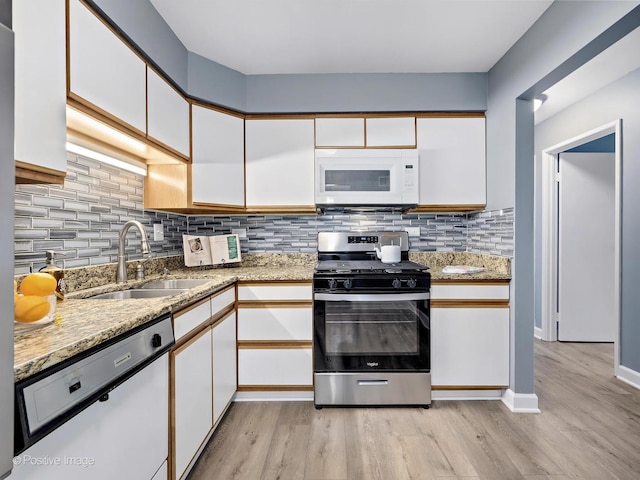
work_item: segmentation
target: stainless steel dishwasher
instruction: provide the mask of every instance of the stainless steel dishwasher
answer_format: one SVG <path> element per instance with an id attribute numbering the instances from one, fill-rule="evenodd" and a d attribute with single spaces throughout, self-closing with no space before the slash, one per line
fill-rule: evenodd
<path id="1" fill-rule="evenodd" d="M 175 344 L 170 313 L 141 326 L 16 384 L 15 443 L 14 467 L 11 478 L 22 479 L 40 478 L 57 479 L 91 478 L 96 479 L 133 478 L 144 480 L 161 477 L 168 453 L 168 351 Z"/>

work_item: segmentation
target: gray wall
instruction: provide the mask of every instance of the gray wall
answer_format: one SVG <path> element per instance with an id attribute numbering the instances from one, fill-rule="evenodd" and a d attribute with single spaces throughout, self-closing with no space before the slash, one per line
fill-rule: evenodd
<path id="1" fill-rule="evenodd" d="M 620 352 L 622 365 L 640 373 L 640 321 L 638 315 L 640 308 L 640 298 L 637 293 L 637 287 L 640 283 L 640 234 L 640 164 L 640 112 L 637 108 L 640 104 L 640 68 L 617 81 L 536 126 L 535 133 L 535 149 L 537 158 L 541 158 L 541 150 L 618 119 L 622 119 L 622 234 L 621 333 Z M 538 253 L 536 261 L 540 265 L 539 246 L 540 242 L 538 233 L 536 253 Z M 536 219 L 537 232 L 540 232 L 540 220 L 539 215 Z M 536 180 L 538 192 L 541 187 L 540 174 Z M 541 326 L 540 318 L 536 318 L 536 325 Z M 539 274 L 536 278 L 539 287 L 541 280 Z M 536 309 L 539 317 L 540 305 L 536 304 Z M 597 218 L 593 224 L 597 229 Z"/>
<path id="2" fill-rule="evenodd" d="M 595 2 L 554 2 L 544 14 L 489 72 L 487 123 L 487 201 L 489 209 L 515 206 L 515 256 L 512 264 L 513 280 L 511 284 L 512 297 L 511 320 L 511 389 L 518 393 L 534 393 L 533 362 L 533 334 L 535 306 L 533 244 L 534 193 L 533 182 L 534 133 L 532 108 L 529 100 L 599 53 L 616 40 L 623 36 L 628 25 L 616 23 L 637 6 L 638 2 Z M 636 10 L 625 19 L 634 22 L 640 19 Z"/>
<path id="3" fill-rule="evenodd" d="M 12 6 L 10 1 L 0 1 L 0 169 L 0 223 L 3 227 L 0 232 L 0 305 L 9 306 L 13 304 L 11 293 L 11 275 L 13 259 L 13 232 L 8 226 L 13 224 L 13 210 L 11 206 L 11 192 L 15 173 L 13 141 L 14 132 L 14 35 L 10 28 Z M 3 332 L 0 336 L 0 479 L 12 469 L 13 446 L 13 352 L 14 348 L 13 335 L 13 315 L 7 312 L 0 317 L 0 328 Z"/>

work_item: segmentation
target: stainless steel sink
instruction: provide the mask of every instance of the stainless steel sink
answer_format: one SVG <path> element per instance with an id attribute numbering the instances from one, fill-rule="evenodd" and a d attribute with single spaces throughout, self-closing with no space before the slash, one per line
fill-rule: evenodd
<path id="1" fill-rule="evenodd" d="M 140 287 L 143 289 L 188 289 L 196 287 L 207 283 L 212 280 L 206 279 L 188 279 L 163 279 L 153 280 Z"/>
<path id="2" fill-rule="evenodd" d="M 145 299 L 163 297 L 176 295 L 184 292 L 188 289 L 182 288 L 163 288 L 157 289 L 145 288 L 143 289 L 134 289 L 119 291 L 104 293 L 89 297 L 89 299 L 116 299 L 120 300 L 131 299 Z"/>

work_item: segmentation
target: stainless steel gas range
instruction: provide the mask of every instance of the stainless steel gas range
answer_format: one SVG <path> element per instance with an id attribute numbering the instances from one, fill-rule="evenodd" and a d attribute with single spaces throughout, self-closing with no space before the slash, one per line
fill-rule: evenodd
<path id="1" fill-rule="evenodd" d="M 318 262 L 313 278 L 314 310 L 314 402 L 316 407 L 346 405 L 411 405 L 427 407 L 431 404 L 430 356 L 430 275 L 426 267 L 408 260 L 408 236 L 406 232 L 320 232 L 318 236 Z M 400 262 L 384 263 L 376 257 L 376 248 L 382 243 L 390 241 L 400 245 Z"/>

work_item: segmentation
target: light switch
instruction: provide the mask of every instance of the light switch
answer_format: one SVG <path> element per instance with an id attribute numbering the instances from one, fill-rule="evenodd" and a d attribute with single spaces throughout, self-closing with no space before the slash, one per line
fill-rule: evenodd
<path id="1" fill-rule="evenodd" d="M 420 235 L 420 227 L 405 227 L 405 231 L 407 232 L 409 236 L 415 237 L 419 237 Z"/>
<path id="2" fill-rule="evenodd" d="M 156 223 L 154 224 L 153 225 L 153 240 L 156 241 L 160 241 L 164 240 L 164 235 L 163 224 L 161 223 Z"/>

